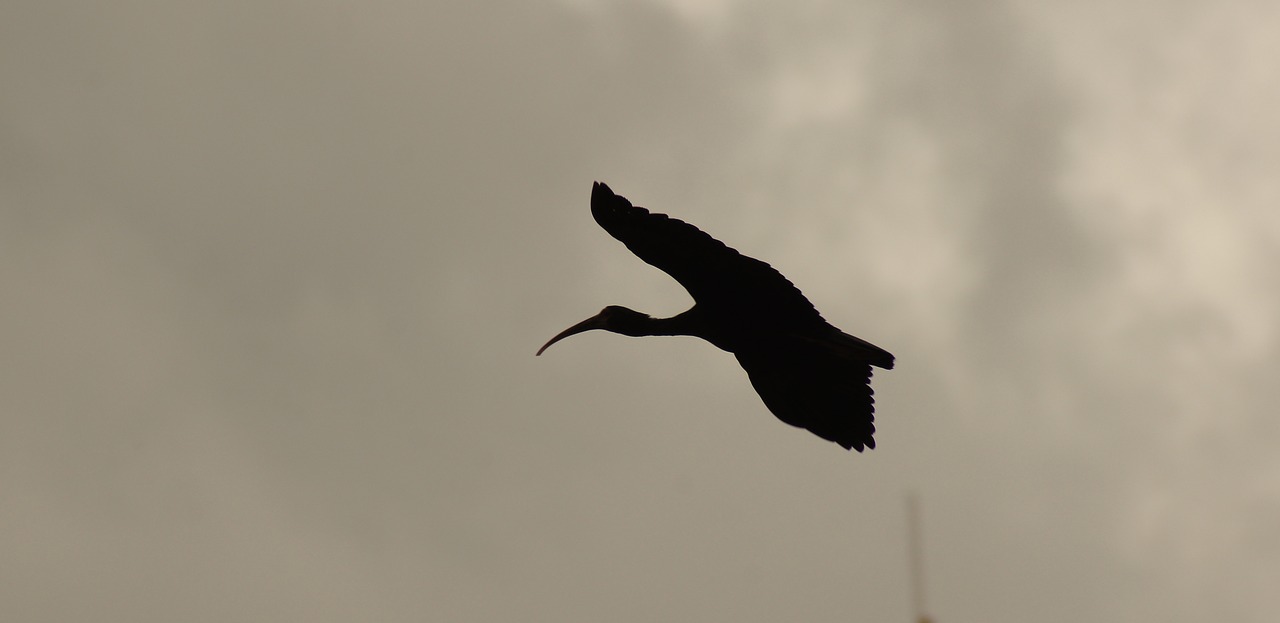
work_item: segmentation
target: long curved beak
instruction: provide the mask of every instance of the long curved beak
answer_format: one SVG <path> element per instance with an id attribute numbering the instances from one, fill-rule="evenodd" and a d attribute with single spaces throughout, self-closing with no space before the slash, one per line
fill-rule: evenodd
<path id="1" fill-rule="evenodd" d="M 599 314 L 576 324 L 564 330 L 551 339 L 538 350 L 535 356 L 539 356 L 548 348 L 553 344 L 563 339 L 579 333 L 591 330 L 606 328 L 606 322 L 603 314 Z"/>

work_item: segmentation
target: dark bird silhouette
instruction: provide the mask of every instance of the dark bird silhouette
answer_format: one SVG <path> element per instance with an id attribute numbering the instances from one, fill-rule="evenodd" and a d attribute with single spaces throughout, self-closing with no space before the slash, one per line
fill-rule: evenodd
<path id="1" fill-rule="evenodd" d="M 601 182 L 593 184 L 590 210 L 598 224 L 645 262 L 667 272 L 691 294 L 696 304 L 689 310 L 670 318 L 655 318 L 621 306 L 606 306 L 600 313 L 561 332 L 538 350 L 539 355 L 558 340 L 595 328 L 629 336 L 686 335 L 699 337 L 735 355 L 767 407 L 784 423 L 806 429 L 847 449 L 874 448 L 874 399 L 870 384 L 871 366 L 893 369 L 894 355 L 873 344 L 843 332 L 826 322 L 799 290 L 770 265 L 740 253 L 685 222 L 635 206 Z"/>

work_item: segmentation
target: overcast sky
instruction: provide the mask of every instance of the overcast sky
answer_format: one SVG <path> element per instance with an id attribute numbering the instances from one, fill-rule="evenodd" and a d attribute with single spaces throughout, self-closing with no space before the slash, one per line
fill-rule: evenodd
<path id="1" fill-rule="evenodd" d="M 928 609 L 938 622 L 1273 621 L 1280 606 L 1280 287 L 1280 6 L 1273 2 L 612 1 L 398 2 L 61 2 L 10 0 L 0 8 L 0 613 L 4 621 L 911 621 L 904 498 L 914 490 L 922 508 Z M 581 335 L 533 358 L 548 337 L 611 303 L 669 316 L 691 304 L 683 289 L 600 231 L 587 211 L 592 180 L 604 181 L 636 203 L 683 219 L 787 274 L 835 325 L 893 351 L 898 369 L 876 373 L 878 449 L 858 455 L 780 422 L 765 409 L 732 357 L 696 339 Z"/>

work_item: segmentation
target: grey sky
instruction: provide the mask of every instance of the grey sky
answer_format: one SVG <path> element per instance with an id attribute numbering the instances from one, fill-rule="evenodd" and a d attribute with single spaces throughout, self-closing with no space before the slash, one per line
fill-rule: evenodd
<path id="1" fill-rule="evenodd" d="M 1280 302 L 1280 114 L 1280 8 L 1269 2 L 587 2 L 16 2 L 0 11 L 0 345 L 0 618 L 17 621 L 704 621 L 909 621 L 903 495 L 917 490 L 923 511 L 929 609 L 938 621 L 1271 621 L 1280 606 L 1280 420 L 1276 419 Z M 550 335 L 612 303 L 669 315 L 690 304 L 676 282 L 635 258 L 592 223 L 586 201 L 597 178 L 638 204 L 682 218 L 787 274 L 834 324 L 894 351 L 899 369 L 876 374 L 879 448 L 859 456 L 780 423 L 763 407 L 732 357 L 696 340 L 582 335 L 532 357 Z"/>

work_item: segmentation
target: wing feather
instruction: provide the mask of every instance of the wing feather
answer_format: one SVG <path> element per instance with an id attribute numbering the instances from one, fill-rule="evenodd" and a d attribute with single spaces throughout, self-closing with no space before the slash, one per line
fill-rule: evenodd
<path id="1" fill-rule="evenodd" d="M 796 356 L 779 356 L 779 352 L 738 352 L 736 356 L 762 400 L 774 415 L 787 424 L 808 430 L 847 449 L 875 449 L 874 398 L 870 383 L 872 372 L 870 364 L 841 358 L 831 354 L 805 348 L 806 352 Z"/>
<path id="2" fill-rule="evenodd" d="M 690 224 L 631 204 L 626 198 L 616 194 L 604 183 L 596 182 L 593 187 L 591 206 L 593 216 L 599 225 L 645 262 L 666 272 L 683 286 L 701 307 L 709 310 L 730 312 L 742 320 L 770 321 L 776 328 L 826 323 L 798 288 L 767 263 L 743 255 Z"/>

